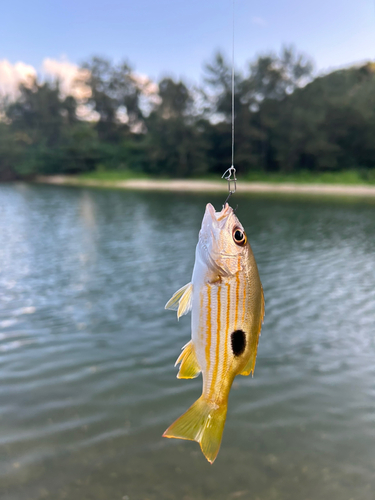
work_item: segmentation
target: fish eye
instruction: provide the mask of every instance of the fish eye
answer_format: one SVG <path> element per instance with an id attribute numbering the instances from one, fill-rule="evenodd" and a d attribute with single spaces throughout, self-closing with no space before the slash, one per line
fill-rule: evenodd
<path id="1" fill-rule="evenodd" d="M 240 228 L 236 227 L 235 227 L 233 231 L 233 239 L 236 244 L 242 246 L 246 244 L 247 239 L 245 234 Z"/>

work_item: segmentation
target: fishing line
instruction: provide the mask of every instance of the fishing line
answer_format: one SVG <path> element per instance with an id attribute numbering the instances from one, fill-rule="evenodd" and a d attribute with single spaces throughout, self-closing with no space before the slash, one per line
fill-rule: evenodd
<path id="1" fill-rule="evenodd" d="M 235 111 L 234 88 L 234 52 L 235 30 L 235 0 L 233 0 L 232 5 L 232 63 L 231 86 L 231 133 L 231 166 L 224 173 L 221 177 L 226 179 L 228 183 L 228 189 L 229 193 L 225 201 L 224 205 L 227 203 L 232 194 L 236 193 L 236 170 L 234 166 L 234 153 L 235 131 Z"/>
<path id="2" fill-rule="evenodd" d="M 232 82 L 231 80 L 232 86 L 232 152 L 231 167 L 234 168 L 234 142 L 235 122 L 235 117 L 234 110 L 235 112 L 234 91 L 234 28 L 235 28 L 234 24 L 235 18 L 235 0 L 233 0 L 232 5 Z"/>

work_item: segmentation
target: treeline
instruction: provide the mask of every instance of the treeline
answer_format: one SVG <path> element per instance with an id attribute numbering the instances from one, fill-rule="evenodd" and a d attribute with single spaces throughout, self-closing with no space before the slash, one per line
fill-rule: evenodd
<path id="1" fill-rule="evenodd" d="M 0 113 L 0 179 L 9 179 L 29 177 L 38 174 L 75 174 L 101 169 L 141 172 L 156 176 L 182 177 L 221 174 L 231 163 L 231 66 L 220 53 L 204 68 L 205 77 L 201 87 L 188 88 L 184 82 L 165 77 L 156 86 L 137 77 L 127 63 L 117 65 L 96 56 L 82 65 L 81 79 L 75 83 L 86 91 L 63 97 L 59 82 L 43 82 L 36 80 L 28 84 L 21 84 L 17 100 L 2 99 Z M 243 174 L 250 172 L 294 172 L 308 170 L 313 172 L 336 171 L 355 168 L 368 171 L 375 168 L 375 63 L 337 71 L 314 79 L 312 62 L 291 48 L 284 48 L 280 55 L 270 54 L 258 58 L 235 75 L 236 145 L 236 164 Z M 82 109 L 87 116 L 82 119 Z"/>

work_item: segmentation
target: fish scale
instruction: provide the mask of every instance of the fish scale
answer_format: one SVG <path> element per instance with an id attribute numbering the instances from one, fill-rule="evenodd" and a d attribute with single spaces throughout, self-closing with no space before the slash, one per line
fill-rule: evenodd
<path id="1" fill-rule="evenodd" d="M 178 378 L 194 378 L 202 371 L 203 383 L 202 395 L 190 408 L 164 432 L 165 437 L 193 440 L 199 442 L 202 450 L 207 459 L 213 464 L 219 450 L 226 418 L 229 393 L 235 376 L 239 374 L 248 375 L 254 371 L 259 336 L 264 314 L 264 301 L 263 292 L 255 259 L 243 228 L 231 207 L 227 203 L 221 212 L 216 212 L 211 204 L 207 204 L 197 246 L 192 282 L 178 290 L 166 306 L 167 309 L 177 309 L 178 317 L 192 311 L 192 339 L 184 348 L 176 363 L 180 365 Z"/>

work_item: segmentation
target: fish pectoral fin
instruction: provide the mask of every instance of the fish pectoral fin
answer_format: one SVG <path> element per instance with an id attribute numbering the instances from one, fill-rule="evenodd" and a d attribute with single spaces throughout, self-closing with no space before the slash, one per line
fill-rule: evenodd
<path id="1" fill-rule="evenodd" d="M 177 317 L 179 318 L 184 315 L 191 311 L 192 305 L 192 295 L 193 287 L 192 283 L 188 283 L 188 284 L 184 286 L 177 291 L 175 293 L 165 306 L 165 309 L 177 310 Z"/>
<path id="2" fill-rule="evenodd" d="M 205 399 L 202 395 L 193 405 L 164 432 L 163 437 L 193 440 L 199 443 L 202 451 L 208 461 L 212 464 L 217 456 L 220 446 L 227 413 L 227 403 L 225 402 L 218 406 Z"/>
<path id="3" fill-rule="evenodd" d="M 183 349 L 175 364 L 176 367 L 180 362 L 180 368 L 176 378 L 181 378 L 188 379 L 197 377 L 201 371 L 196 355 L 193 343 L 190 340 L 183 348 Z"/>

